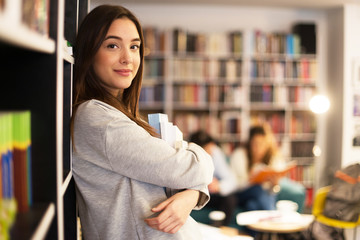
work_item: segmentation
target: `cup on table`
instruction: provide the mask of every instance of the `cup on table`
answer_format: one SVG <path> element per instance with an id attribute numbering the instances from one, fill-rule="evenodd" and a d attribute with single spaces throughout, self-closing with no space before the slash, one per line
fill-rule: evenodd
<path id="1" fill-rule="evenodd" d="M 224 220 L 226 216 L 226 214 L 222 211 L 212 211 L 209 213 L 210 223 L 211 225 L 217 227 L 218 227 L 222 226 Z"/>
<path id="2" fill-rule="evenodd" d="M 280 211 L 289 212 L 296 212 L 298 209 L 298 204 L 295 202 L 288 200 L 280 200 L 278 201 L 277 201 L 276 205 L 276 209 Z"/>

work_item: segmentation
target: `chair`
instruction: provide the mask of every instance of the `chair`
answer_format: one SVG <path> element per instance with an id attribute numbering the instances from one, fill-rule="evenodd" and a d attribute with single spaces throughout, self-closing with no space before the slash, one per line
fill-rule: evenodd
<path id="1" fill-rule="evenodd" d="M 356 239 L 356 229 L 360 224 L 360 215 L 359 217 L 357 221 L 358 222 L 348 222 L 330 218 L 323 215 L 323 211 L 325 204 L 326 197 L 331 188 L 331 186 L 327 186 L 320 188 L 317 190 L 315 198 L 312 209 L 312 213 L 317 221 L 328 226 L 345 229 L 346 228 L 354 228 L 355 230 L 354 235 L 354 239 Z"/>

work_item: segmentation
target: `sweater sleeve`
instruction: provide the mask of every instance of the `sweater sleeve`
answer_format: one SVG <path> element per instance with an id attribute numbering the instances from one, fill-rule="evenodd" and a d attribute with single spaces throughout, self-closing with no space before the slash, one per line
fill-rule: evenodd
<path id="1" fill-rule="evenodd" d="M 124 116 L 108 123 L 105 136 L 106 154 L 112 170 L 132 179 L 157 185 L 177 189 L 181 189 L 188 188 L 200 190 L 207 186 L 211 182 L 214 169 L 211 158 L 202 148 L 195 144 L 190 143 L 187 149 L 183 149 L 175 150 L 164 141 L 154 137 L 124 115 Z"/>

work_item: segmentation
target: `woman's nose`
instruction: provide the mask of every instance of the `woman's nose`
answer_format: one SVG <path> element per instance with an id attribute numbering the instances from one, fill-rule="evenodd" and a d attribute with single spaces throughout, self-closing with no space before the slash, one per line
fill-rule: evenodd
<path id="1" fill-rule="evenodd" d="M 124 64 L 128 64 L 132 62 L 131 52 L 129 50 L 123 49 L 123 51 L 121 51 L 120 62 L 120 63 Z"/>

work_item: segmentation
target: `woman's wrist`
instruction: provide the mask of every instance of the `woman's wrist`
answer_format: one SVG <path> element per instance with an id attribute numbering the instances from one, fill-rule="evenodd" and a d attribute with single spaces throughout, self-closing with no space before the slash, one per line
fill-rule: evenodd
<path id="1" fill-rule="evenodd" d="M 194 207 L 198 206 L 200 199 L 200 191 L 192 189 L 186 189 L 187 193 L 190 194 L 192 195 L 190 196 L 194 196 L 190 199 L 192 199 L 193 207 Z"/>

